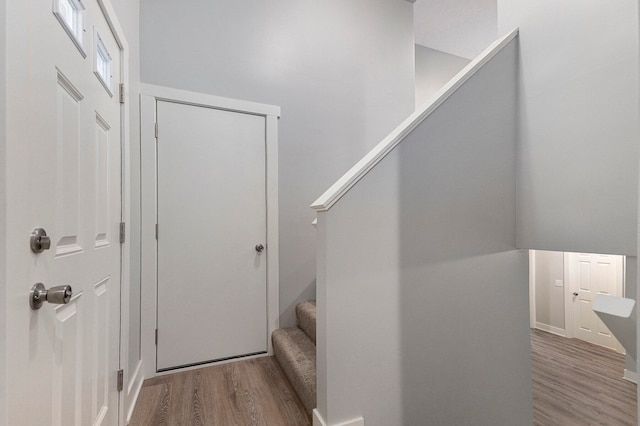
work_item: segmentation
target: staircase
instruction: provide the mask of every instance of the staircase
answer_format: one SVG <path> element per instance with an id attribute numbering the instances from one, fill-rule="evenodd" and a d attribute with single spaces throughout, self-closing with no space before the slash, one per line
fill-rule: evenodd
<path id="1" fill-rule="evenodd" d="M 275 357 L 304 406 L 310 418 L 313 410 L 316 406 L 316 308 L 315 301 L 300 302 L 296 307 L 297 327 L 275 330 L 272 335 L 272 339 Z"/>

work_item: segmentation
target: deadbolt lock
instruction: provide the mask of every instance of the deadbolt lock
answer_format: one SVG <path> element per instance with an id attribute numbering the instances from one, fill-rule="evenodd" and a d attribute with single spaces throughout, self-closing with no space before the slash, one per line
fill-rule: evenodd
<path id="1" fill-rule="evenodd" d="M 44 251 L 49 249 L 51 244 L 50 237 L 47 236 L 46 231 L 42 228 L 36 228 L 31 232 L 30 242 L 31 250 L 35 253 L 40 253 Z"/>

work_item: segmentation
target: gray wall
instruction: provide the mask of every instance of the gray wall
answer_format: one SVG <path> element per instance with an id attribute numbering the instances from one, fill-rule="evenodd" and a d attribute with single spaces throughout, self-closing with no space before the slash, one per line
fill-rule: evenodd
<path id="1" fill-rule="evenodd" d="M 518 247 L 548 250 L 635 255 L 637 234 L 639 109 L 638 96 L 639 55 L 638 4 L 636 0 L 607 1 L 553 0 L 498 0 L 498 25 L 500 34 L 519 26 L 520 30 L 520 84 L 519 88 L 520 132 L 518 191 Z"/>
<path id="2" fill-rule="evenodd" d="M 7 285 L 6 266 L 6 228 L 7 224 L 6 211 L 6 116 L 7 109 L 6 96 L 7 55 L 6 44 L 7 18 L 6 14 L 7 0 L 0 0 L 0 322 L 0 425 L 7 425 L 7 388 L 6 384 L 7 352 L 8 348 L 6 339 L 7 309 L 8 298 L 6 292 Z"/>
<path id="3" fill-rule="evenodd" d="M 406 1 L 390 0 L 326 0 L 314 2 L 302 2 L 298 0 L 194 1 L 187 6 L 174 0 L 141 0 L 141 74 L 142 82 L 221 96 L 276 105 L 282 108 L 279 130 L 280 300 L 281 326 L 293 325 L 295 320 L 294 304 L 301 299 L 315 297 L 315 229 L 310 225 L 316 214 L 308 207 L 315 198 L 414 110 L 414 81 L 412 4 Z"/>
<path id="4" fill-rule="evenodd" d="M 424 45 L 465 58 L 473 59 L 483 51 L 499 37 L 497 29 L 497 0 L 420 0 L 415 3 L 414 12 L 414 24 L 416 28 L 415 40 L 416 44 Z"/>
<path id="5" fill-rule="evenodd" d="M 415 104 L 417 109 L 425 103 L 453 77 L 471 61 L 471 60 L 416 44 L 415 47 L 415 83 L 416 99 Z"/>
<path id="6" fill-rule="evenodd" d="M 516 250 L 515 222 L 516 98 L 516 43 L 515 39 L 446 101 L 328 211 L 319 213 L 318 246 L 318 409 L 329 425 L 363 415 L 366 426 L 459 424 L 490 425 L 523 425 L 532 423 L 532 407 L 528 305 L 528 252 Z"/>
<path id="7" fill-rule="evenodd" d="M 564 285 L 564 252 L 539 251 L 535 251 L 535 296 L 536 322 L 564 330 L 565 326 Z M 562 281 L 562 287 L 554 285 L 556 280 Z"/>

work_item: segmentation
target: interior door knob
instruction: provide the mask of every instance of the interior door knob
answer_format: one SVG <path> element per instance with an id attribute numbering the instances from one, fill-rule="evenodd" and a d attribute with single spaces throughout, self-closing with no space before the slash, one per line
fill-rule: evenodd
<path id="1" fill-rule="evenodd" d="M 262 252 L 264 249 L 265 248 L 263 244 L 260 243 L 255 246 L 255 250 L 259 253 L 263 253 Z"/>
<path id="2" fill-rule="evenodd" d="M 575 295 L 577 297 L 579 294 L 577 291 L 572 293 L 574 297 Z"/>
<path id="3" fill-rule="evenodd" d="M 35 228 L 32 232 L 30 238 L 30 242 L 31 250 L 35 253 L 40 253 L 44 251 L 49 249 L 51 244 L 50 237 L 47 236 L 46 231 L 42 228 Z"/>
<path id="4" fill-rule="evenodd" d="M 47 290 L 42 283 L 37 283 L 32 288 L 29 295 L 29 302 L 32 309 L 35 310 L 39 310 L 45 301 L 54 304 L 65 304 L 69 303 L 73 293 L 71 286 L 67 285 L 53 287 Z"/>

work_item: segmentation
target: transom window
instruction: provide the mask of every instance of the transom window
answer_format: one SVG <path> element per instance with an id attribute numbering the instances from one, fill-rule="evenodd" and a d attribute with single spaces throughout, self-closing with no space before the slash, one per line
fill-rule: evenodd
<path id="1" fill-rule="evenodd" d="M 105 44 L 97 31 L 95 31 L 95 51 L 94 72 L 98 78 L 110 95 L 113 95 L 113 60 Z"/>
<path id="2" fill-rule="evenodd" d="M 85 8 L 81 0 L 54 0 L 53 8 L 53 12 L 56 17 L 79 50 L 83 57 L 86 57 L 85 44 L 85 37 L 86 31 L 84 27 L 84 20 Z"/>

